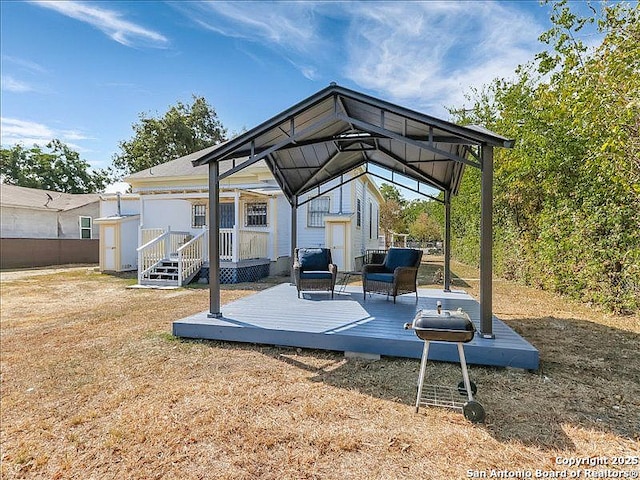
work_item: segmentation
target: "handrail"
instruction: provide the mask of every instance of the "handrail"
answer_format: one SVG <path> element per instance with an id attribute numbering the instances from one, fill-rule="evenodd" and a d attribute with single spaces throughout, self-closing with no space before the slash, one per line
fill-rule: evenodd
<path id="1" fill-rule="evenodd" d="M 173 232 L 171 232 L 167 231 L 162 234 L 136 249 L 139 252 L 143 250 L 153 244 L 159 241 Z"/>
<path id="2" fill-rule="evenodd" d="M 147 243 L 155 238 L 159 236 L 166 231 L 171 229 L 170 228 L 166 230 L 163 228 L 140 228 L 140 236 L 139 240 L 141 244 Z"/>
<path id="3" fill-rule="evenodd" d="M 203 230 L 203 231 L 186 243 L 180 247 L 178 248 L 177 253 L 179 253 L 185 249 L 187 247 L 193 243 L 198 239 L 208 233 L 208 230 Z"/>
<path id="4" fill-rule="evenodd" d="M 166 250 L 166 241 L 171 232 L 167 231 L 150 241 L 140 247 L 137 248 L 138 258 L 138 283 L 140 284 L 144 278 L 145 274 L 152 270 L 165 256 Z"/>
<path id="5" fill-rule="evenodd" d="M 173 251 L 177 251 L 179 242 L 185 240 L 190 236 L 189 232 L 167 230 L 164 232 L 136 249 L 138 254 L 138 283 L 142 283 L 146 275 L 150 272 L 164 259 L 169 257 Z"/>
<path id="6" fill-rule="evenodd" d="M 182 286 L 185 281 L 203 265 L 204 242 L 203 238 L 208 234 L 208 230 L 204 230 L 196 236 L 177 249 L 178 259 L 178 286 Z"/>

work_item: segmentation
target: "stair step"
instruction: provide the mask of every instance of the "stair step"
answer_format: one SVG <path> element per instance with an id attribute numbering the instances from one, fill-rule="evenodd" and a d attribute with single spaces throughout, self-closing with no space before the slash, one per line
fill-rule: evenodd
<path id="1" fill-rule="evenodd" d="M 178 268 L 179 262 L 173 258 L 161 260 L 151 271 L 144 274 L 144 278 L 139 282 L 143 285 L 168 286 L 177 286 L 179 282 Z M 194 278 L 192 274 L 190 278 Z"/>
<path id="2" fill-rule="evenodd" d="M 177 286 L 177 281 L 158 280 L 146 279 L 145 279 L 140 282 L 141 285 L 163 286 Z"/>
<path id="3" fill-rule="evenodd" d="M 149 278 L 152 279 L 170 280 L 174 280 L 177 281 L 178 277 L 177 275 L 161 273 L 151 273 Z"/>

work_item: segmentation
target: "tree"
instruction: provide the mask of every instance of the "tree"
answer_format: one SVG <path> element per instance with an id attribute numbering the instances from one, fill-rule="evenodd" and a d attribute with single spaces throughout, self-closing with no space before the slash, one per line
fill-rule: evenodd
<path id="1" fill-rule="evenodd" d="M 111 182 L 111 173 L 108 169 L 91 171 L 89 163 L 79 158 L 79 154 L 71 149 L 59 140 L 55 139 L 45 146 L 51 151 L 45 153 L 40 146 L 35 145 L 30 149 L 26 149 L 19 144 L 7 149 L 1 148 L 0 176 L 3 183 L 25 187 L 69 193 L 94 193 L 101 192 Z"/>
<path id="2" fill-rule="evenodd" d="M 409 233 L 412 239 L 422 242 L 442 240 L 442 228 L 439 222 L 425 212 L 421 212 L 414 222 L 409 225 Z"/>
<path id="3" fill-rule="evenodd" d="M 225 140 L 227 132 L 218 118 L 214 108 L 209 105 L 204 97 L 198 97 L 194 95 L 192 105 L 179 102 L 170 108 L 162 117 L 154 118 L 143 113 L 139 114 L 139 121 L 131 126 L 135 133 L 133 138 L 119 143 L 121 152 L 114 156 L 113 163 L 117 170 L 124 174 L 131 174 L 180 157 L 219 143 Z"/>
<path id="4" fill-rule="evenodd" d="M 571 10 L 573 4 L 562 1 L 553 5 L 551 29 L 540 37 L 546 48 L 531 63 L 517 68 L 515 81 L 497 80 L 475 94 L 473 108 L 456 116 L 459 123 L 479 123 L 517 141 L 514 149 L 496 151 L 494 193 L 494 261 L 497 273 L 584 300 L 603 304 L 620 311 L 640 308 L 640 121 L 640 9 L 625 3 L 601 4 L 591 17 L 580 17 Z M 468 171 L 460 186 L 460 195 L 453 199 L 453 255 L 477 253 L 479 196 L 479 173 Z M 589 49 L 579 40 L 588 25 L 595 25 L 604 38 L 600 45 Z"/>
<path id="5" fill-rule="evenodd" d="M 380 192 L 385 200 L 393 200 L 397 202 L 402 208 L 406 204 L 406 200 L 403 197 L 398 188 L 394 186 L 389 184 L 383 183 L 380 187 Z"/>
<path id="6" fill-rule="evenodd" d="M 406 231 L 406 225 L 403 216 L 403 207 L 406 201 L 396 187 L 385 183 L 380 186 L 380 191 L 384 199 L 380 206 L 380 228 L 384 232 L 386 240 L 390 240 L 390 232 L 402 233 Z"/>

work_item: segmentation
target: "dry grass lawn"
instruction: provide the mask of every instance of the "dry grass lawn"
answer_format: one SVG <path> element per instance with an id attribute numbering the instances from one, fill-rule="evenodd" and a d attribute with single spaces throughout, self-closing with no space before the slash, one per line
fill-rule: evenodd
<path id="1" fill-rule="evenodd" d="M 165 291 L 126 289 L 132 279 L 99 274 L 86 268 L 35 275 L 3 272 L 1 286 L 1 477 L 63 479 L 202 479 L 207 478 L 260 479 L 448 479 L 467 478 L 467 470 L 566 470 L 555 464 L 556 457 L 612 457 L 640 455 L 640 318 L 615 316 L 541 292 L 507 282 L 495 281 L 494 312 L 541 350 L 540 372 L 470 366 L 471 376 L 478 385 L 478 399 L 487 411 L 487 423 L 474 426 L 456 411 L 432 408 L 414 414 L 413 404 L 419 361 L 385 358 L 376 362 L 346 359 L 340 353 L 204 341 L 182 341 L 171 336 L 171 321 L 208 308 L 208 291 L 199 287 Z M 477 271 L 454 263 L 454 285 L 477 295 Z M 273 284 L 244 284 L 222 290 L 223 304 Z M 460 368 L 454 364 L 431 364 L 443 384 L 457 384 Z M 421 285 L 431 283 L 437 264 L 426 264 L 421 271 Z"/>

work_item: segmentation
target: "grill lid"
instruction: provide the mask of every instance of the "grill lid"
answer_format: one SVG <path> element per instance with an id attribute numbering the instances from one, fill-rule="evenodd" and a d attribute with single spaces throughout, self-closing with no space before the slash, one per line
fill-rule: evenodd
<path id="1" fill-rule="evenodd" d="M 472 340 L 474 335 L 475 329 L 469 317 L 466 313 L 459 309 L 458 311 L 439 310 L 422 310 L 418 311 L 411 325 L 417 336 L 424 340 L 435 340 L 455 342 L 467 342 Z"/>

